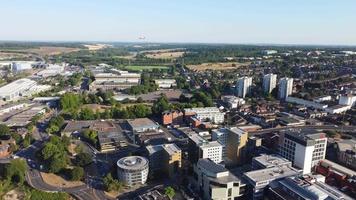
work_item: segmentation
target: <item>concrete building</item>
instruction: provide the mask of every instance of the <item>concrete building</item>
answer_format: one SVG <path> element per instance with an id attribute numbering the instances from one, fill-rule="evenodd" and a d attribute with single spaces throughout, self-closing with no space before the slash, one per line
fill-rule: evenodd
<path id="1" fill-rule="evenodd" d="M 28 70 L 32 70 L 32 64 L 35 64 L 32 62 L 13 62 L 12 65 L 12 71 L 16 72 L 15 73 Z"/>
<path id="2" fill-rule="evenodd" d="M 191 147 L 189 151 L 191 160 L 192 162 L 196 162 L 201 158 L 208 158 L 214 162 L 217 163 L 223 162 L 222 161 L 223 145 L 216 141 L 209 142 L 202 137 L 196 133 L 189 133 L 188 138 L 189 136 L 190 147 Z"/>
<path id="3" fill-rule="evenodd" d="M 265 93 L 271 93 L 274 88 L 276 88 L 277 80 L 277 75 L 275 74 L 266 74 L 265 76 L 264 74 L 263 81 L 263 89 Z"/>
<path id="4" fill-rule="evenodd" d="M 0 88 L 0 97 L 1 99 L 9 101 L 18 99 L 26 93 L 34 86 L 36 86 L 37 83 L 35 81 L 25 78 L 21 79 L 19 79 L 8 84 Z"/>
<path id="5" fill-rule="evenodd" d="M 356 170 L 356 140 L 352 139 L 351 140 L 347 140 L 337 141 L 336 144 L 336 148 L 337 158 L 339 162 L 340 163 L 349 168 Z"/>
<path id="6" fill-rule="evenodd" d="M 351 106 L 351 107 L 356 105 L 356 95 L 348 94 L 344 95 L 341 95 L 339 99 L 339 103 L 340 105 L 344 105 Z"/>
<path id="7" fill-rule="evenodd" d="M 293 90 L 293 78 L 289 78 L 285 77 L 286 78 L 282 78 L 279 82 L 279 99 L 284 100 L 290 95 L 292 94 Z"/>
<path id="8" fill-rule="evenodd" d="M 158 85 L 159 88 L 166 89 L 172 88 L 177 86 L 176 81 L 175 79 L 155 79 L 155 84 Z"/>
<path id="9" fill-rule="evenodd" d="M 319 161 L 325 158 L 327 143 L 327 138 L 324 133 L 314 132 L 290 131 L 280 132 L 279 154 L 283 157 L 291 161 L 295 167 L 300 168 L 303 172 L 303 174 L 307 174 L 311 172 L 312 168 L 317 165 Z"/>
<path id="10" fill-rule="evenodd" d="M 185 118 L 186 117 L 190 117 L 194 116 L 196 118 L 201 121 L 209 121 L 215 124 L 220 124 L 224 122 L 224 118 L 225 114 L 220 111 L 217 107 L 203 107 L 201 108 L 188 108 L 184 109 Z"/>
<path id="11" fill-rule="evenodd" d="M 136 133 L 140 133 L 150 131 L 158 131 L 160 126 L 155 122 L 150 119 L 146 118 L 137 118 L 135 119 L 131 119 L 127 120 L 127 122 L 131 131 Z"/>
<path id="12" fill-rule="evenodd" d="M 149 162 L 146 158 L 139 156 L 130 156 L 128 157 L 124 157 L 117 161 L 117 174 L 120 181 L 124 182 L 127 186 L 132 186 L 140 184 L 145 184 L 147 180 L 149 171 Z"/>
<path id="13" fill-rule="evenodd" d="M 270 187 L 266 193 L 266 198 L 270 199 L 279 200 L 287 200 L 291 199 L 302 200 L 319 200 L 323 199 L 332 200 L 349 200 L 354 199 L 344 194 L 333 187 L 329 186 L 330 185 L 325 184 L 325 177 L 321 175 L 315 176 L 297 176 L 287 177 L 278 181 L 277 181 L 270 185 Z"/>
<path id="14" fill-rule="evenodd" d="M 248 141 L 248 133 L 244 131 L 241 129 L 234 127 L 230 128 L 223 128 L 212 130 L 212 140 L 214 141 L 218 141 L 223 146 L 222 150 L 223 158 L 228 161 L 230 161 L 232 165 L 238 165 L 242 164 L 246 161 L 247 155 L 246 156 L 247 150 L 246 145 Z"/>
<path id="15" fill-rule="evenodd" d="M 109 90 L 121 90 L 132 87 L 132 86 L 139 85 L 141 81 L 141 75 L 137 73 L 131 73 L 127 71 L 114 71 L 111 73 L 98 73 L 94 75 L 95 79 L 96 80 L 92 82 L 89 87 L 90 91 L 95 91 L 99 89 L 104 91 Z"/>
<path id="16" fill-rule="evenodd" d="M 37 73 L 36 75 L 44 78 L 51 77 L 61 74 L 65 72 L 65 66 L 63 65 L 57 65 L 51 64 L 43 70 Z"/>
<path id="17" fill-rule="evenodd" d="M 271 55 L 276 54 L 279 52 L 275 50 L 264 50 L 263 49 L 262 54 L 267 55 Z"/>
<path id="18" fill-rule="evenodd" d="M 246 95 L 250 94 L 252 85 L 252 77 L 248 77 L 244 76 L 246 77 L 242 77 L 238 79 L 237 84 L 237 88 L 238 96 L 245 99 Z"/>
<path id="19" fill-rule="evenodd" d="M 152 145 L 146 146 L 146 152 L 147 150 L 150 166 L 150 173 L 158 175 L 158 176 L 163 175 L 167 175 L 167 176 L 172 178 L 176 175 L 178 175 L 182 166 L 182 152 L 180 148 L 175 144 L 163 144 L 161 145 Z"/>
<path id="20" fill-rule="evenodd" d="M 223 166 L 215 163 L 208 159 L 199 159 L 196 166 L 194 166 L 194 171 L 196 175 L 196 179 L 198 187 L 204 195 L 204 199 L 211 200 L 215 199 L 218 200 L 227 200 L 238 199 L 244 195 L 246 185 L 238 178 L 231 173 Z"/>
<path id="21" fill-rule="evenodd" d="M 225 104 L 226 104 L 229 109 L 235 109 L 239 106 L 244 105 L 246 103 L 244 99 L 234 96 L 230 95 L 226 96 L 223 96 L 222 99 Z"/>
<path id="22" fill-rule="evenodd" d="M 259 200 L 264 198 L 266 188 L 268 188 L 269 184 L 277 180 L 287 177 L 296 175 L 300 173 L 299 170 L 292 167 L 292 163 L 278 156 L 272 155 L 263 155 L 253 159 L 253 166 L 255 170 L 244 173 L 243 177 L 245 178 L 248 183 L 248 189 L 249 193 L 248 195 L 254 200 Z"/>
<path id="23" fill-rule="evenodd" d="M 289 96 L 285 98 L 286 102 L 293 103 L 301 105 L 308 107 L 309 107 L 322 110 L 326 109 L 328 106 L 329 105 L 319 103 L 312 101 L 310 101 L 299 98 Z"/>

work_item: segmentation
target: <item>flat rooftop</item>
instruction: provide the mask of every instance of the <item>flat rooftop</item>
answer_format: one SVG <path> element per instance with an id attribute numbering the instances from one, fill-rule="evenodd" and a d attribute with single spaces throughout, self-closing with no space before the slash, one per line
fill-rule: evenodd
<path id="1" fill-rule="evenodd" d="M 159 128 L 159 125 L 155 122 L 150 119 L 146 118 L 139 118 L 135 119 L 131 119 L 127 120 L 127 122 L 133 130 L 134 129 L 149 128 L 149 129 L 152 128 Z"/>
<path id="2" fill-rule="evenodd" d="M 259 164 L 264 166 L 265 168 L 269 168 L 282 165 L 291 165 L 291 162 L 288 160 L 278 155 L 272 155 L 262 154 L 261 156 L 255 157 L 253 159 L 254 161 L 259 163 Z"/>
<path id="3" fill-rule="evenodd" d="M 295 175 L 299 173 L 299 170 L 289 166 L 283 166 L 279 167 L 267 168 L 264 169 L 256 170 L 244 173 L 245 178 L 246 177 L 255 183 L 263 181 L 269 181 L 281 178 L 290 176 Z"/>

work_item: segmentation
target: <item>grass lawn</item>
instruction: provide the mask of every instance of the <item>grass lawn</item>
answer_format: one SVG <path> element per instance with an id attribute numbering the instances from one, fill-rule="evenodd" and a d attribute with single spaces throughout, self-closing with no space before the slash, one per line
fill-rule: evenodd
<path id="1" fill-rule="evenodd" d="M 159 69 L 169 69 L 169 67 L 167 66 L 126 66 L 123 68 L 127 70 L 138 71 L 146 70 Z"/>

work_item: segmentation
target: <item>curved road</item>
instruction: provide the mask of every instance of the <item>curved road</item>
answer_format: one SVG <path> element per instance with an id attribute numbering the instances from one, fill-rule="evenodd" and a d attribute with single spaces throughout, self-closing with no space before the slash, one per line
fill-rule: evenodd
<path id="1" fill-rule="evenodd" d="M 104 199 L 112 200 L 106 196 L 103 191 L 92 188 L 91 188 L 87 185 L 78 186 L 74 187 L 68 188 L 55 187 L 44 182 L 41 175 L 39 171 L 35 169 L 30 169 L 26 174 L 26 179 L 30 186 L 39 190 L 45 191 L 48 192 L 66 192 L 80 200 L 106 200 Z"/>

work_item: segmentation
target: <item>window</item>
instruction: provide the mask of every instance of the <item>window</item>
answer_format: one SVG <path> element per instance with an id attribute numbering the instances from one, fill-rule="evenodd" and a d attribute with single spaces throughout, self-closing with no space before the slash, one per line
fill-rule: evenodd
<path id="1" fill-rule="evenodd" d="M 232 188 L 228 188 L 228 196 L 229 198 L 232 194 Z"/>

